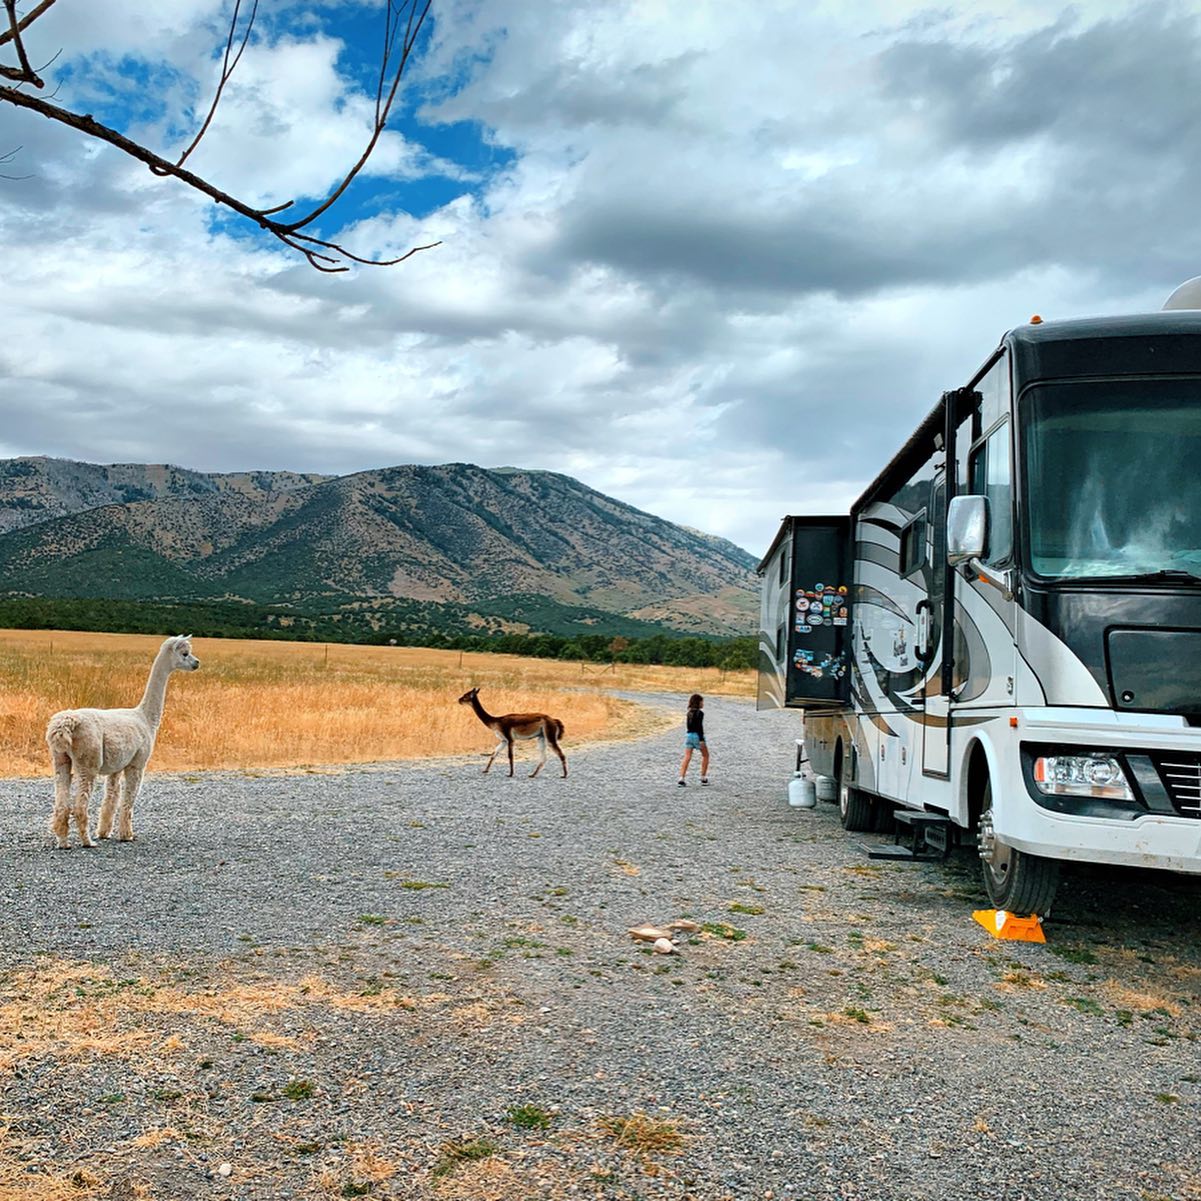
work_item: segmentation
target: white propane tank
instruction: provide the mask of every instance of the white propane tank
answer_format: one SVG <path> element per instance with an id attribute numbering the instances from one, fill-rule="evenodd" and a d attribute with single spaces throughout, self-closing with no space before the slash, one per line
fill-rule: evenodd
<path id="1" fill-rule="evenodd" d="M 789 783 L 788 790 L 788 801 L 790 806 L 801 808 L 813 808 L 816 804 L 816 789 L 814 781 L 805 777 L 801 772 L 797 770 Z"/>
<path id="2" fill-rule="evenodd" d="M 818 800 L 831 803 L 838 801 L 838 782 L 833 776 L 818 776 L 816 782 L 816 795 Z"/>

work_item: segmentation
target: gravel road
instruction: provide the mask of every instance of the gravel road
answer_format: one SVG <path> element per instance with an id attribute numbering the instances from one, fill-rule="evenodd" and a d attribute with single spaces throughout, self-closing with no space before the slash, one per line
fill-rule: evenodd
<path id="1" fill-rule="evenodd" d="M 64 853 L 48 849 L 49 780 L 0 782 L 0 1197 L 289 1197 L 506 1198 L 1005 1198 L 1201 1198 L 1201 958 L 1196 937 L 1201 881 L 1144 873 L 1080 869 L 1067 877 L 1043 947 L 991 941 L 970 917 L 984 903 L 966 852 L 939 866 L 867 862 L 829 805 L 794 811 L 785 802 L 797 718 L 714 697 L 706 702 L 713 784 L 675 786 L 682 733 L 579 749 L 566 739 L 571 775 L 481 774 L 482 758 L 309 774 L 150 776 L 135 820 L 138 841 Z M 709 927 L 668 957 L 630 941 L 627 926 L 684 917 Z M 683 697 L 647 701 L 680 713 Z"/>

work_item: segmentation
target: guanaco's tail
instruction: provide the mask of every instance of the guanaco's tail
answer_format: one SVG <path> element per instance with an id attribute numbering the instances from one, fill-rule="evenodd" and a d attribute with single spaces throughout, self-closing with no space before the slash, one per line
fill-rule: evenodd
<path id="1" fill-rule="evenodd" d="M 46 741 L 52 753 L 68 753 L 72 748 L 77 722 L 76 716 L 70 712 L 60 712 L 51 718 L 46 731 Z"/>
<path id="2" fill-rule="evenodd" d="M 561 740 L 563 737 L 565 728 L 563 722 L 557 719 L 554 719 L 555 735 L 556 741 Z"/>

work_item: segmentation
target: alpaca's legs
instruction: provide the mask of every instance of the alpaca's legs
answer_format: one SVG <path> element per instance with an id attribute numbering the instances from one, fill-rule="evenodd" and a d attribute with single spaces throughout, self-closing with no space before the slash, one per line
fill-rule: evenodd
<path id="1" fill-rule="evenodd" d="M 99 814 L 97 833 L 97 838 L 103 840 L 109 837 L 112 829 L 114 810 L 119 800 L 121 776 L 118 772 L 106 776 L 106 790 Z"/>
<path id="2" fill-rule="evenodd" d="M 58 849 L 69 849 L 68 835 L 71 805 L 71 760 L 66 754 L 56 753 L 52 756 L 55 776 L 55 799 L 50 829 L 55 838 Z"/>
<path id="3" fill-rule="evenodd" d="M 495 758 L 505 744 L 505 740 L 501 735 L 497 734 L 497 744 L 488 760 L 488 762 L 483 770 L 485 775 L 492 765 Z"/>
<path id="4" fill-rule="evenodd" d="M 535 778 L 546 762 L 547 754 L 547 743 L 545 734 L 541 733 L 537 735 L 540 752 L 540 759 L 538 765 L 531 774 L 530 778 Z"/>
<path id="5" fill-rule="evenodd" d="M 80 773 L 77 791 L 72 809 L 72 814 L 82 847 L 91 847 L 95 845 L 90 838 L 88 830 L 88 812 L 91 793 L 95 783 L 96 776 Z"/>
<path id="6" fill-rule="evenodd" d="M 124 781 L 117 820 L 118 832 L 117 837 L 119 841 L 132 841 L 135 837 L 132 824 L 133 807 L 140 787 L 143 771 L 141 767 L 129 766 L 123 772 Z"/>
<path id="7" fill-rule="evenodd" d="M 510 737 L 506 740 L 507 744 L 509 767 L 509 777 L 513 777 L 514 773 L 514 757 L 513 753 L 514 739 Z"/>
<path id="8" fill-rule="evenodd" d="M 551 747 L 561 761 L 562 765 L 562 775 L 565 779 L 568 774 L 566 758 L 559 745 L 556 737 L 553 732 L 548 731 L 547 738 Z"/>

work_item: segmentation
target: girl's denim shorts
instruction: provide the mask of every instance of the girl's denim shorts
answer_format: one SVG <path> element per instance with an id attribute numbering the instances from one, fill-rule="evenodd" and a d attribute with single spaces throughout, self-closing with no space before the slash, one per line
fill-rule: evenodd
<path id="1" fill-rule="evenodd" d="M 702 745 L 702 740 L 699 734 L 693 733 L 686 733 L 685 740 L 685 747 L 691 749 L 700 749 Z"/>

